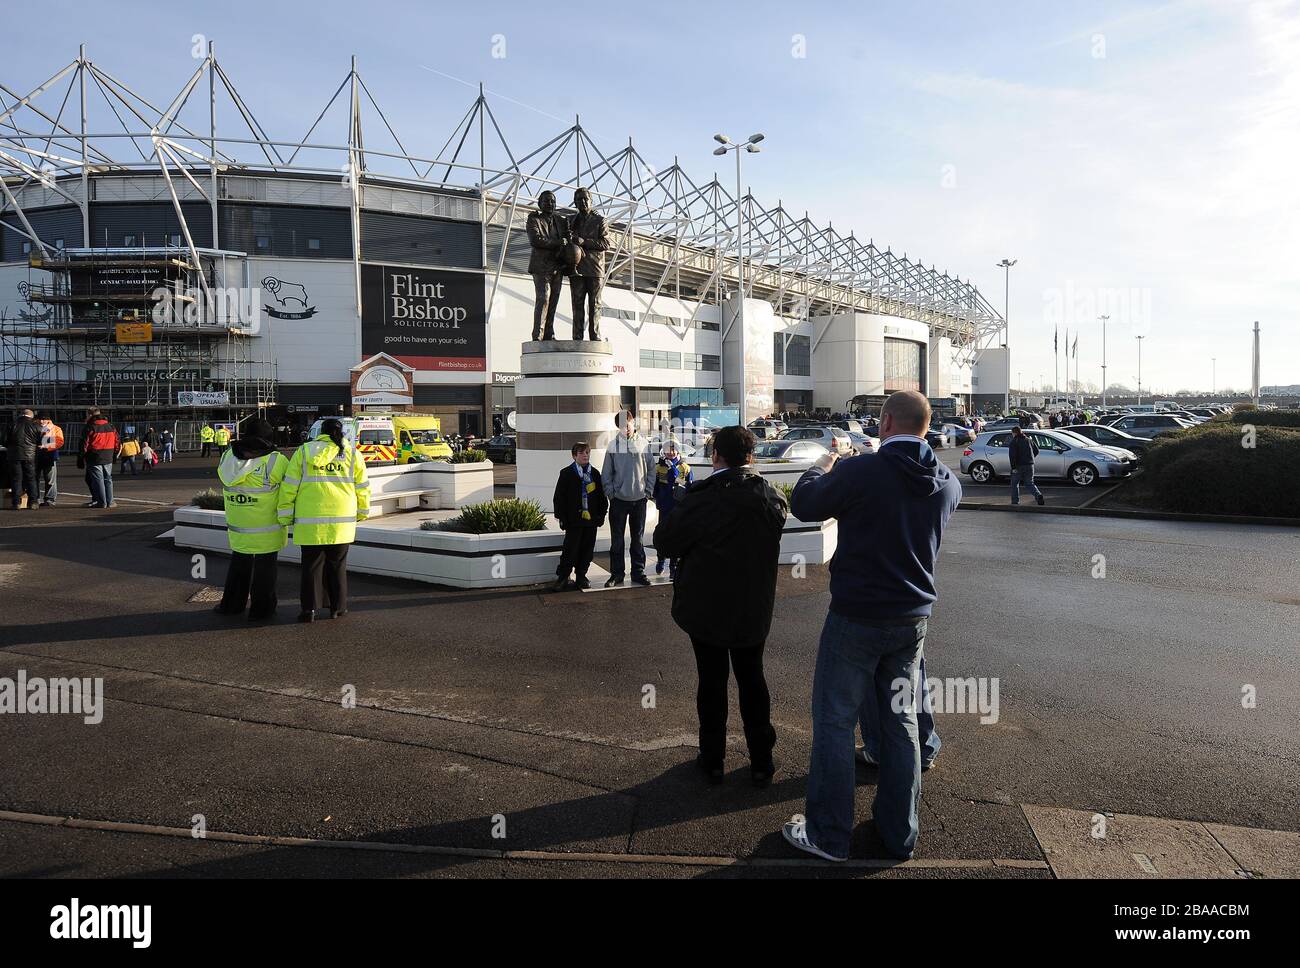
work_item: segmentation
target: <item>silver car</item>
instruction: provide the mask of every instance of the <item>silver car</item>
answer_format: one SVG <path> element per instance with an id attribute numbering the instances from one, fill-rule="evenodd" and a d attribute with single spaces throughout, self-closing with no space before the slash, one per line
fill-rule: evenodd
<path id="1" fill-rule="evenodd" d="M 842 456 L 853 456 L 856 451 L 848 432 L 837 427 L 829 426 L 801 426 L 789 429 L 781 435 L 780 440 L 812 440 L 822 445 L 826 450 L 835 452 Z"/>
<path id="2" fill-rule="evenodd" d="M 1040 450 L 1034 464 L 1034 478 L 1062 478 L 1081 486 L 1089 486 L 1102 479 L 1129 477 L 1139 462 L 1133 453 L 1117 448 L 1103 446 L 1067 431 L 1030 429 L 1023 432 Z M 1010 474 L 1009 445 L 1012 435 L 1011 430 L 981 433 L 972 444 L 963 451 L 960 463 L 961 472 L 969 475 L 975 483 L 991 483 Z"/>
<path id="3" fill-rule="evenodd" d="M 759 441 L 754 449 L 754 459 L 760 460 L 801 461 L 805 460 L 813 461 L 827 453 L 827 449 L 817 441 L 798 439 L 794 440 L 780 439 L 779 440 Z"/>

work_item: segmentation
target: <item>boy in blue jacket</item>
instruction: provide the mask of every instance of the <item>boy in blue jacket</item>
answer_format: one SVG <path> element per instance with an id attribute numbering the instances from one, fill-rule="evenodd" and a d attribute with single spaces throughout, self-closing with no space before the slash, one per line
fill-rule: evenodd
<path id="1" fill-rule="evenodd" d="M 679 454 L 676 440 L 670 440 L 666 446 L 664 454 L 657 462 L 653 497 L 661 522 L 676 505 L 678 487 L 683 490 L 694 482 L 691 468 Z M 678 559 L 668 559 L 670 579 L 676 579 Z M 662 575 L 665 565 L 665 559 L 659 555 L 656 565 L 656 575 Z"/>

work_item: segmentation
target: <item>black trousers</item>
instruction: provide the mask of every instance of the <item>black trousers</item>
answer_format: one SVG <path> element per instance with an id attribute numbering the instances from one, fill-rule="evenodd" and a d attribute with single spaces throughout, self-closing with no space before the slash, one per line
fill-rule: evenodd
<path id="1" fill-rule="evenodd" d="M 600 340 L 599 327 L 600 323 L 603 285 L 604 281 L 603 277 L 595 276 L 571 275 L 570 280 L 571 298 L 573 314 L 573 340 L 580 340 L 584 339 L 584 327 L 589 331 L 589 340 Z"/>
<path id="2" fill-rule="evenodd" d="M 210 453 L 211 449 L 213 445 L 211 442 L 205 442 L 202 444 L 201 457 L 208 457 Z"/>
<path id="3" fill-rule="evenodd" d="M 331 612 L 347 610 L 347 587 L 346 560 L 350 544 L 330 545 L 302 546 L 302 569 L 300 599 L 302 612 L 313 611 L 327 601 Z"/>
<path id="4" fill-rule="evenodd" d="M 532 277 L 535 285 L 535 301 L 532 340 L 537 341 L 541 339 L 549 340 L 554 338 L 554 321 L 559 302 L 564 275 L 562 270 L 551 273 L 533 273 Z"/>
<path id="5" fill-rule="evenodd" d="M 263 619 L 275 614 L 278 602 L 276 589 L 278 552 L 255 554 L 234 552 L 226 577 L 223 596 L 220 606 L 222 611 L 231 614 L 241 613 L 248 604 L 250 619 Z"/>
<path id="6" fill-rule="evenodd" d="M 561 557 L 556 573 L 558 578 L 567 579 L 571 571 L 577 581 L 584 580 L 593 557 L 598 528 L 589 526 L 573 525 L 566 530 Z"/>
<path id="7" fill-rule="evenodd" d="M 698 675 L 697 702 L 701 756 L 710 767 L 721 767 L 725 754 L 728 711 L 728 681 L 729 665 L 737 682 L 740 710 L 751 763 L 757 767 L 770 766 L 776 738 L 770 717 L 770 697 L 763 670 L 764 644 L 749 648 L 721 648 L 704 643 L 692 637 Z"/>
<path id="8" fill-rule="evenodd" d="M 36 464 L 34 460 L 14 460 L 11 464 L 11 475 L 12 502 L 15 507 L 19 504 L 21 496 L 25 493 L 28 498 L 28 505 L 34 508 L 38 503 Z"/>

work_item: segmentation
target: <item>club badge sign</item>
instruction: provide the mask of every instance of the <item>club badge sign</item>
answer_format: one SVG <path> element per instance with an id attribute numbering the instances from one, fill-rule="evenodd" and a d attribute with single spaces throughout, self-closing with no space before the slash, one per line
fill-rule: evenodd
<path id="1" fill-rule="evenodd" d="M 482 275 L 398 266 L 363 265 L 361 269 L 362 289 L 362 356 L 384 353 L 409 366 L 421 371 L 486 371 L 486 312 L 484 283 Z"/>

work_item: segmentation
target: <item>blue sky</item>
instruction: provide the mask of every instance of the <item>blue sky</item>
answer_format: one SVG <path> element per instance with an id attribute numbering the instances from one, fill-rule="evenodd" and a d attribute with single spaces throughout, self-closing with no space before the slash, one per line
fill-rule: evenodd
<path id="1" fill-rule="evenodd" d="M 111 4 L 42 3 L 39 16 L 10 20 L 0 47 L 0 81 L 25 92 L 73 57 L 81 40 L 97 64 L 155 100 L 169 100 L 194 68 L 189 52 L 196 33 L 216 41 L 222 64 L 272 137 L 299 138 L 346 73 L 353 52 L 367 83 L 411 152 L 434 155 L 475 94 L 453 78 L 486 85 L 511 146 L 532 148 L 564 127 L 576 111 L 599 144 L 613 150 L 630 136 L 655 165 L 676 157 L 699 180 L 715 170 L 711 134 L 765 132 L 764 153 L 747 158 L 746 182 L 760 200 L 797 210 L 975 282 L 998 307 L 1002 305 L 1001 257 L 1013 257 L 1011 309 L 1013 370 L 1027 386 L 1053 380 L 1053 326 L 1079 328 L 1082 379 L 1101 382 L 1100 313 L 1110 314 L 1107 354 L 1111 382 L 1136 383 L 1136 335 L 1144 335 L 1143 383 L 1160 391 L 1209 387 L 1212 356 L 1219 386 L 1248 386 L 1251 322 L 1259 318 L 1264 334 L 1263 383 L 1300 383 L 1300 177 L 1300 0 L 1050 3 L 1045 2 L 526 4 L 512 3 L 224 3 L 207 7 L 121 0 Z M 326 140 L 344 141 L 342 116 L 334 116 Z M 493 57 L 494 35 L 504 35 L 506 57 Z"/>

